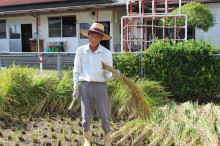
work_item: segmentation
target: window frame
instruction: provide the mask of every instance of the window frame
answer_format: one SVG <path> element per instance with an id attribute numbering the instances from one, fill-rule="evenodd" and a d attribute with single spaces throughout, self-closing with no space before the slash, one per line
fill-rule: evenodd
<path id="1" fill-rule="evenodd" d="M 89 38 L 87 37 L 81 38 L 81 32 L 80 34 L 81 28 L 81 24 L 85 23 L 84 24 L 86 23 L 91 25 L 90 26 L 95 22 L 80 22 L 79 25 L 79 29 L 78 27 L 79 31 L 79 40 L 87 40 Z M 87 29 L 89 29 L 88 27 Z"/>
<path id="2" fill-rule="evenodd" d="M 57 38 L 62 37 L 62 16 L 55 16 L 51 17 L 48 17 L 48 38 Z M 60 31 L 60 36 L 58 37 L 53 37 L 55 36 L 51 37 L 50 34 L 50 29 L 49 24 L 50 26 L 49 22 L 49 18 L 60 18 L 61 25 L 60 28 L 61 33 Z"/>
<path id="3" fill-rule="evenodd" d="M 75 23 L 75 36 L 71 36 L 69 37 L 65 36 L 65 37 L 63 35 L 63 17 L 75 17 L 75 21 L 76 19 L 76 15 L 66 15 L 62 16 L 48 16 L 48 20 L 47 18 L 48 22 L 48 38 L 62 38 L 66 38 L 77 37 L 77 23 Z M 55 18 L 58 17 L 56 18 L 60 17 L 61 21 L 60 20 L 61 24 L 60 26 L 62 27 L 60 28 L 61 30 L 60 34 L 61 32 L 60 36 L 56 37 L 51 37 L 50 35 L 49 22 L 49 18 Z"/>
<path id="4" fill-rule="evenodd" d="M 0 24 L 2 20 L 2 23 L 4 20 L 5 26 L 5 37 L 0 37 L 0 39 L 6 39 L 7 37 L 7 28 L 6 21 L 7 20 L 4 19 L 0 20 Z"/>
<path id="5" fill-rule="evenodd" d="M 8 25 L 9 35 L 9 39 L 12 40 L 19 40 L 20 38 L 20 41 L 22 37 L 21 30 L 21 25 L 19 24 L 10 24 Z M 14 28 L 15 31 L 15 29 L 17 30 L 16 34 L 15 32 L 13 32 L 13 29 L 12 30 L 12 31 L 10 30 L 11 28 Z M 14 34 L 16 35 L 13 35 Z"/>

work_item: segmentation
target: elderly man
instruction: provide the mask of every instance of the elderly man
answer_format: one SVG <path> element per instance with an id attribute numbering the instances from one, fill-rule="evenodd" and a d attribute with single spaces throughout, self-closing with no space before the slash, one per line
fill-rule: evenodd
<path id="1" fill-rule="evenodd" d="M 99 23 L 93 23 L 89 30 L 81 30 L 81 34 L 89 38 L 89 44 L 79 47 L 77 50 L 74 62 L 74 87 L 73 98 L 78 98 L 79 94 L 79 88 L 78 90 L 79 80 L 81 83 L 81 106 L 82 122 L 82 126 L 84 133 L 84 146 L 90 146 L 91 144 L 90 139 L 91 141 L 90 134 L 90 127 L 91 119 L 93 115 L 93 101 L 95 101 L 99 116 L 102 124 L 102 128 L 105 133 L 104 138 L 104 142 L 106 146 L 111 145 L 110 130 L 109 111 L 109 102 L 107 88 L 107 80 L 109 80 L 118 77 L 120 73 L 119 69 L 112 73 L 102 69 L 101 66 L 101 62 L 105 62 L 111 66 L 113 66 L 112 53 L 107 49 L 100 44 L 100 40 L 110 40 L 111 38 L 110 36 L 104 33 L 104 26 Z"/>

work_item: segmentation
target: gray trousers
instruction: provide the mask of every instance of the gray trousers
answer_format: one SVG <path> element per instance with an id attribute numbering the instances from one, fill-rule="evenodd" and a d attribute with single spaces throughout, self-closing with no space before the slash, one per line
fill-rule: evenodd
<path id="1" fill-rule="evenodd" d="M 84 131 L 86 131 L 90 130 L 90 127 L 91 119 L 93 115 L 93 101 L 95 101 L 98 112 L 98 114 L 101 120 L 103 130 L 106 134 L 110 132 L 109 110 L 109 102 L 107 88 L 107 82 L 90 82 L 82 81 L 81 84 L 81 105 L 82 123 L 82 127 Z"/>

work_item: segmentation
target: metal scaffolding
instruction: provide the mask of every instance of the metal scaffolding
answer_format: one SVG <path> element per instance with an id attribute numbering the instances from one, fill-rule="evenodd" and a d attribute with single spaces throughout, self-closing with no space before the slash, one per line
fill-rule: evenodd
<path id="1" fill-rule="evenodd" d="M 179 41 L 187 40 L 187 15 L 181 13 L 181 0 L 168 0 L 158 1 L 154 0 L 150 1 L 141 0 L 137 1 L 133 0 L 128 0 L 126 6 L 127 16 L 123 16 L 121 19 L 121 52 L 125 51 L 136 52 L 141 52 L 148 48 L 153 43 L 157 40 L 167 40 L 176 42 Z M 169 13 L 170 8 L 169 7 L 169 3 L 179 3 L 179 13 Z M 167 25 L 165 21 L 168 19 L 174 22 L 173 26 Z M 185 22 L 183 26 L 179 25 L 180 18 Z M 180 32 L 185 33 L 182 35 L 178 35 Z M 138 11 L 134 11 L 135 7 L 137 9 L 138 6 Z M 146 13 L 147 10 L 152 13 Z"/>

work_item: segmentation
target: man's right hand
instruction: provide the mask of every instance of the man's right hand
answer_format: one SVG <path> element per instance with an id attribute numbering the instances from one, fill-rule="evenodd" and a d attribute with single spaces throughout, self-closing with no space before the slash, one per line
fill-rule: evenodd
<path id="1" fill-rule="evenodd" d="M 120 70 L 115 70 L 112 74 L 113 78 L 118 78 L 121 74 Z"/>
<path id="2" fill-rule="evenodd" d="M 74 89 L 74 91 L 72 95 L 73 99 L 76 98 L 74 99 L 78 99 L 79 93 L 79 89 Z"/>

